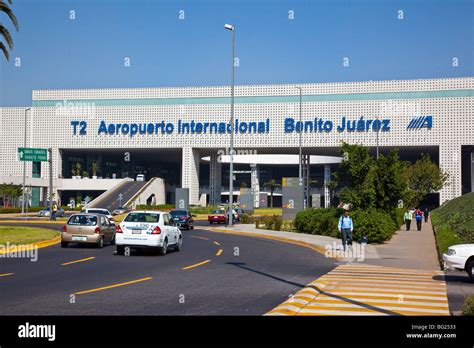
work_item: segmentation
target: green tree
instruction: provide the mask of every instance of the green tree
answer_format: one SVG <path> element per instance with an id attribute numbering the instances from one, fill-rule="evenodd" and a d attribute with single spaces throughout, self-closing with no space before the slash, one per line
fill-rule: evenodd
<path id="1" fill-rule="evenodd" d="M 5 46 L 4 42 L 0 41 L 0 48 L 3 52 L 3 53 L 6 58 L 9 62 L 10 55 L 9 50 L 11 51 L 13 48 L 13 41 L 11 36 L 9 32 L 5 26 L 0 22 L 0 36 L 5 42 L 9 49 Z M 19 25 L 17 20 L 15 16 L 10 8 L 8 4 L 12 4 L 12 0 L 6 0 L 6 3 L 4 0 L 0 0 L 0 13 L 5 13 L 10 19 L 14 26 L 17 31 L 19 30 Z"/>
<path id="2" fill-rule="evenodd" d="M 413 164 L 406 166 L 406 172 L 405 174 L 408 181 L 408 186 L 407 203 L 412 206 L 417 206 L 430 193 L 438 191 L 444 187 L 449 177 L 447 173 L 440 169 L 428 154 L 423 154 L 422 157 Z"/>
<path id="3" fill-rule="evenodd" d="M 273 179 L 263 184 L 263 186 L 269 189 L 270 189 L 270 193 L 271 197 L 270 202 L 270 206 L 273 207 L 273 196 L 275 189 L 281 187 L 281 184 L 277 183 L 275 179 Z"/>
<path id="4" fill-rule="evenodd" d="M 97 176 L 98 170 L 99 172 L 99 163 L 97 161 L 93 161 L 95 162 L 92 162 L 91 167 L 92 174 L 93 176 Z"/>

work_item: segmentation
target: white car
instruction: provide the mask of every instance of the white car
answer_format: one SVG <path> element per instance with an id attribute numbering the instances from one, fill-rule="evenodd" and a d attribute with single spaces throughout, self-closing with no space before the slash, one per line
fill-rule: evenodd
<path id="1" fill-rule="evenodd" d="M 471 278 L 474 278 L 474 244 L 458 244 L 460 245 L 449 246 L 447 253 L 443 253 L 443 260 L 447 268 L 456 269 L 462 271 L 466 271 Z"/>
<path id="2" fill-rule="evenodd" d="M 171 215 L 167 212 L 147 211 L 134 211 L 128 213 L 121 223 L 116 225 L 116 244 L 117 254 L 123 255 L 126 247 L 140 249 L 152 248 L 158 251 L 160 255 L 165 255 L 170 247 L 177 251 L 181 251 L 182 241 L 182 234 L 179 228 L 175 224 Z"/>
<path id="3" fill-rule="evenodd" d="M 145 181 L 145 176 L 143 174 L 139 174 L 136 176 L 136 180 L 137 182 L 141 181 Z"/>
<path id="4" fill-rule="evenodd" d="M 107 216 L 108 219 L 112 222 L 114 222 L 114 218 L 108 209 L 102 208 L 85 208 L 81 210 L 81 213 L 94 214 L 101 214 Z"/>

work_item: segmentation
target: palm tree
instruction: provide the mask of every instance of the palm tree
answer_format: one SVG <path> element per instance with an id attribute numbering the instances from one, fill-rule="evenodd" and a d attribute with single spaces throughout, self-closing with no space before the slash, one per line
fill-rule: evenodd
<path id="1" fill-rule="evenodd" d="M 9 17 L 17 31 L 19 30 L 19 26 L 18 21 L 6 2 L 4 0 L 0 0 L 0 13 L 3 12 Z M 4 39 L 10 50 L 14 49 L 13 48 L 13 41 L 11 36 L 8 30 L 0 22 L 0 38 Z M 9 52 L 4 43 L 0 41 L 0 48 L 3 52 L 8 62 L 10 56 Z M 12 0 L 5 0 L 10 4 L 12 4 Z"/>
<path id="2" fill-rule="evenodd" d="M 330 180 L 332 181 L 327 181 L 326 184 L 325 184 L 329 191 L 329 198 L 330 196 L 329 203 L 329 207 L 331 204 L 331 202 L 334 197 L 335 189 L 337 188 L 338 184 L 338 182 L 334 180 Z"/>
<path id="3" fill-rule="evenodd" d="M 282 184 L 277 183 L 275 179 L 273 179 L 263 184 L 263 186 L 270 189 L 271 197 L 270 203 L 271 207 L 272 209 L 273 207 L 273 196 L 274 190 L 282 186 L 280 185 Z"/>

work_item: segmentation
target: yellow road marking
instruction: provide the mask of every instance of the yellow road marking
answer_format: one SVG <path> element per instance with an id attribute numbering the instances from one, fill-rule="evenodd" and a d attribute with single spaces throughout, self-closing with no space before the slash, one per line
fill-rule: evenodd
<path id="1" fill-rule="evenodd" d="M 219 250 L 216 254 L 216 256 L 220 256 L 222 254 L 223 250 L 224 249 L 219 249 Z"/>
<path id="2" fill-rule="evenodd" d="M 220 246 L 220 244 L 216 241 L 212 242 L 216 245 Z"/>
<path id="3" fill-rule="evenodd" d="M 190 237 L 204 240 L 208 240 L 210 239 L 202 237 L 196 236 L 190 236 Z"/>
<path id="4" fill-rule="evenodd" d="M 86 258 L 73 261 L 68 262 L 61 264 L 63 266 L 72 264 L 81 262 L 88 261 L 96 258 L 94 257 L 90 257 Z"/>
<path id="5" fill-rule="evenodd" d="M 182 268 L 184 270 L 191 269 L 205 264 L 211 261 L 212 260 L 207 259 L 209 260 L 206 260 L 202 262 L 192 265 Z"/>
<path id="6" fill-rule="evenodd" d="M 79 295 L 84 294 L 101 291 L 104 290 L 118 287 L 132 284 L 149 280 L 154 279 L 151 277 L 145 277 L 147 278 L 143 278 L 127 282 L 115 284 L 107 286 L 82 291 L 74 293 L 74 295 Z"/>
<path id="7" fill-rule="evenodd" d="M 4 274 L 0 274 L 0 277 L 9 276 L 15 274 L 13 273 L 6 273 Z"/>

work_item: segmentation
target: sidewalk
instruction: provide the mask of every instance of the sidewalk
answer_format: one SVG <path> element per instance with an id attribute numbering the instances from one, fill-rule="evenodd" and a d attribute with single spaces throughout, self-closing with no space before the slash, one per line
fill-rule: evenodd
<path id="1" fill-rule="evenodd" d="M 380 258 L 376 260 L 368 260 L 366 262 L 374 265 L 391 267 L 406 268 L 420 270 L 440 270 L 440 265 L 437 252 L 435 239 L 430 218 L 427 223 L 423 222 L 421 231 L 417 231 L 415 219 L 412 223 L 410 231 L 406 231 L 404 226 L 393 236 L 391 240 L 383 244 L 374 246 Z"/>

